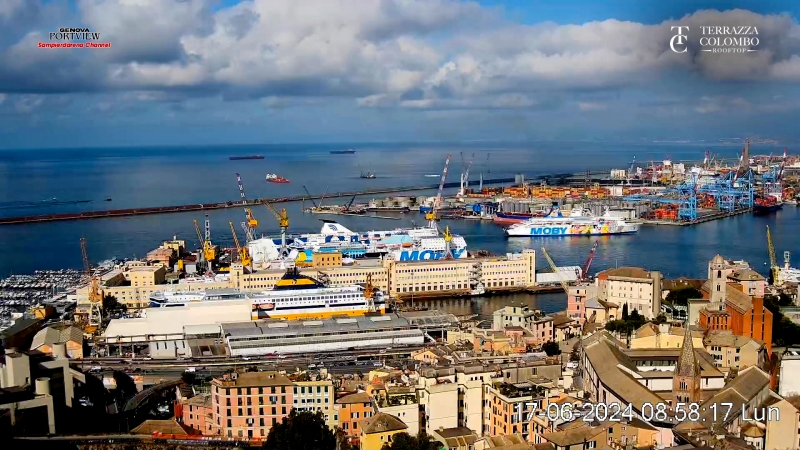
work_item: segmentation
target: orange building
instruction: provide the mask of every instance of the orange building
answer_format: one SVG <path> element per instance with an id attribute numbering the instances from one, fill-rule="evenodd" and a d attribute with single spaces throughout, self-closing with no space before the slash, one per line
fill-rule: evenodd
<path id="1" fill-rule="evenodd" d="M 367 418 L 372 417 L 374 410 L 372 403 L 372 398 L 366 392 L 360 392 L 347 395 L 337 400 L 336 403 L 339 408 L 339 426 L 346 434 L 350 439 L 357 439 L 361 433 L 358 423 Z"/>
<path id="2" fill-rule="evenodd" d="M 714 308 L 706 308 L 700 311 L 700 325 L 706 329 L 717 330 L 730 330 L 734 334 L 758 340 L 764 342 L 768 353 L 771 354 L 773 322 L 773 315 L 764 305 L 764 297 L 752 297 L 742 291 L 751 289 L 748 285 L 736 282 L 715 283 L 715 280 L 710 280 L 703 285 L 702 289 L 704 296 L 710 295 L 713 304 L 715 295 L 719 291 L 724 302 L 724 309 L 718 307 Z"/>
<path id="3" fill-rule="evenodd" d="M 271 427 L 280 422 L 288 415 L 293 407 L 294 386 L 291 380 L 277 372 L 249 372 L 238 374 L 231 374 L 212 381 L 211 389 L 214 424 L 219 434 L 229 437 L 263 438 L 267 436 Z"/>
<path id="4" fill-rule="evenodd" d="M 700 326 L 705 329 L 712 330 L 729 330 L 729 321 L 730 315 L 726 309 L 721 310 L 704 308 L 700 311 L 699 320 Z"/>

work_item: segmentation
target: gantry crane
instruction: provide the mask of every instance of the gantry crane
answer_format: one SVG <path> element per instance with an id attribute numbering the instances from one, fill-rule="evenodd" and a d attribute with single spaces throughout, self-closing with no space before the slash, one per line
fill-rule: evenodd
<path id="1" fill-rule="evenodd" d="M 196 220 L 194 220 L 195 229 L 202 248 L 202 256 L 208 265 L 208 269 L 210 272 L 212 262 L 216 260 L 217 255 L 215 246 L 212 244 L 210 234 L 210 223 L 209 216 L 205 215 L 205 235 L 201 234 L 199 226 Z"/>
<path id="2" fill-rule="evenodd" d="M 288 214 L 285 208 L 282 208 L 279 213 L 269 202 L 265 201 L 264 203 L 279 223 L 281 231 L 281 245 L 280 249 L 282 257 L 288 255 L 286 240 L 287 240 L 287 231 L 289 227 L 289 221 Z"/>
<path id="3" fill-rule="evenodd" d="M 242 247 L 239 242 L 232 222 L 229 222 L 234 242 L 242 264 L 244 267 L 251 268 L 252 264 L 252 260 L 247 247 Z"/>
<path id="4" fill-rule="evenodd" d="M 559 271 L 557 267 L 544 247 L 542 247 L 541 250 L 552 270 L 556 275 L 559 282 L 565 292 L 569 295 L 569 286 L 563 278 L 561 271 Z"/>
<path id="5" fill-rule="evenodd" d="M 89 308 L 87 320 L 84 323 L 84 331 L 88 334 L 95 334 L 102 321 L 102 303 L 103 297 L 100 288 L 100 279 L 92 273 L 91 265 L 88 256 L 85 238 L 81 238 L 80 243 L 85 274 L 89 279 L 88 290 L 87 297 L 88 295 Z"/>
<path id="6" fill-rule="evenodd" d="M 255 229 L 258 225 L 258 221 L 254 217 L 251 210 L 247 205 L 246 193 L 239 173 L 236 173 L 237 182 L 240 193 L 240 195 L 246 214 L 246 221 L 241 223 L 244 230 L 246 239 L 245 242 L 248 243 L 255 239 Z"/>
<path id="7" fill-rule="evenodd" d="M 781 278 L 781 272 L 780 268 L 777 263 L 777 260 L 769 227 L 767 225 L 766 230 L 767 242 L 770 261 L 770 270 L 772 277 L 773 281 L 773 285 L 777 286 L 781 286 L 783 284 L 783 280 Z"/>
<path id="8" fill-rule="evenodd" d="M 438 213 L 438 209 L 441 207 L 443 190 L 451 157 L 451 155 L 448 155 L 445 163 L 436 198 L 435 197 L 434 203 L 430 212 L 426 214 L 426 219 L 429 223 L 429 227 L 433 228 L 437 228 L 436 222 L 440 220 Z"/>

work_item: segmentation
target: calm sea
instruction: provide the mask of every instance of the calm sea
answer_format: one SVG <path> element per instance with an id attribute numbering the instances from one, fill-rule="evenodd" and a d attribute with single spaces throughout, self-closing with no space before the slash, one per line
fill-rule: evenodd
<path id="1" fill-rule="evenodd" d="M 371 187 L 437 184 L 438 178 L 424 176 L 440 174 L 447 155 L 452 155 L 448 181 L 457 181 L 463 162 L 474 158 L 470 179 L 510 177 L 519 172 L 528 176 L 595 169 L 626 168 L 635 155 L 638 163 L 647 164 L 652 160 L 700 160 L 707 149 L 733 162 L 741 151 L 735 146 L 623 144 L 584 142 L 537 142 L 521 144 L 470 143 L 465 144 L 295 145 L 86 149 L 0 151 L 0 217 L 93 210 L 229 201 L 240 198 L 234 173 L 241 173 L 248 197 L 274 197 L 303 194 L 304 186 L 313 194 Z M 749 260 L 756 269 L 766 273 L 765 226 L 770 224 L 777 252 L 800 250 L 798 230 L 800 210 L 791 206 L 769 217 L 741 216 L 691 227 L 644 227 L 637 235 L 601 238 L 592 270 L 625 265 L 642 266 L 662 271 L 667 277 L 704 277 L 706 262 L 718 252 L 729 258 Z M 204 222 L 201 212 L 123 218 L 0 226 L 0 278 L 11 273 L 28 273 L 38 269 L 77 268 L 81 266 L 79 238 L 87 237 L 89 257 L 95 262 L 113 257 L 141 256 L 173 236 L 198 244 L 192 221 Z M 453 231 L 464 236 L 472 249 L 482 248 L 499 253 L 546 246 L 558 265 L 582 265 L 594 240 L 589 238 L 505 238 L 500 228 L 490 223 L 471 221 L 444 221 Z M 499 304 L 517 300 L 548 310 L 558 309 L 564 295 L 554 295 L 497 297 L 476 302 L 449 301 L 441 304 L 453 312 L 485 314 Z M 213 241 L 225 244 L 233 242 L 228 223 L 233 221 L 241 239 L 242 209 L 209 211 Z M 406 214 L 401 221 L 339 216 L 340 223 L 354 230 L 387 229 L 425 221 L 419 214 Z M 291 221 L 290 232 L 318 232 L 321 216 L 303 215 L 300 203 L 287 205 Z M 266 208 L 255 209 L 261 233 L 276 234 L 279 226 Z M 291 180 L 289 184 L 266 183 L 265 174 L 274 172 Z M 264 160 L 229 161 L 231 155 L 264 154 Z M 352 155 L 333 155 L 329 152 L 353 147 L 357 153 Z M 375 180 L 359 179 L 360 170 L 376 172 Z M 754 148 L 754 153 L 780 153 L 778 148 Z M 325 200 L 342 204 L 350 199 Z M 367 202 L 371 198 L 357 198 L 356 202 Z M 538 265 L 547 267 L 543 258 Z"/>

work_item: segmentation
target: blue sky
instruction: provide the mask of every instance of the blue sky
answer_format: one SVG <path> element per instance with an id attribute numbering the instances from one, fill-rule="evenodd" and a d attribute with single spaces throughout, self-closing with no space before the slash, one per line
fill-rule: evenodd
<path id="1" fill-rule="evenodd" d="M 147 0 L 133 4 L 116 0 L 43 1 L 8 0 L 0 8 L 0 148 L 314 142 L 595 139 L 618 140 L 711 139 L 734 136 L 760 136 L 788 141 L 800 140 L 798 127 L 800 67 L 800 1 L 484 0 L 476 3 L 451 0 L 257 0 L 248 2 L 199 0 Z M 701 51 L 697 29 L 709 25 L 757 27 L 759 43 L 747 54 L 714 54 Z M 48 33 L 64 26 L 87 27 L 112 44 L 110 49 L 39 49 L 38 42 L 50 43 Z M 686 54 L 670 51 L 671 25 L 691 27 Z"/>

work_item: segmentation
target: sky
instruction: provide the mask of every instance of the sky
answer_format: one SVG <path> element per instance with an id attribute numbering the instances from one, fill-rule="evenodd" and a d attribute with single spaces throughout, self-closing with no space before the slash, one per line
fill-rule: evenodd
<path id="1" fill-rule="evenodd" d="M 723 137 L 756 137 L 800 142 L 800 79 L 800 1 L 670 0 L 485 0 L 481 1 L 427 0 L 0 0 L 0 149 L 169 145 L 340 142 L 518 141 L 555 140 L 711 140 Z M 747 53 L 715 53 L 700 39 L 706 26 L 739 27 L 739 37 L 758 37 L 758 44 L 735 44 Z M 49 34 L 63 27 L 87 28 L 110 48 L 40 48 L 39 43 L 53 44 Z M 687 37 L 673 49 L 675 26 L 688 27 Z"/>

